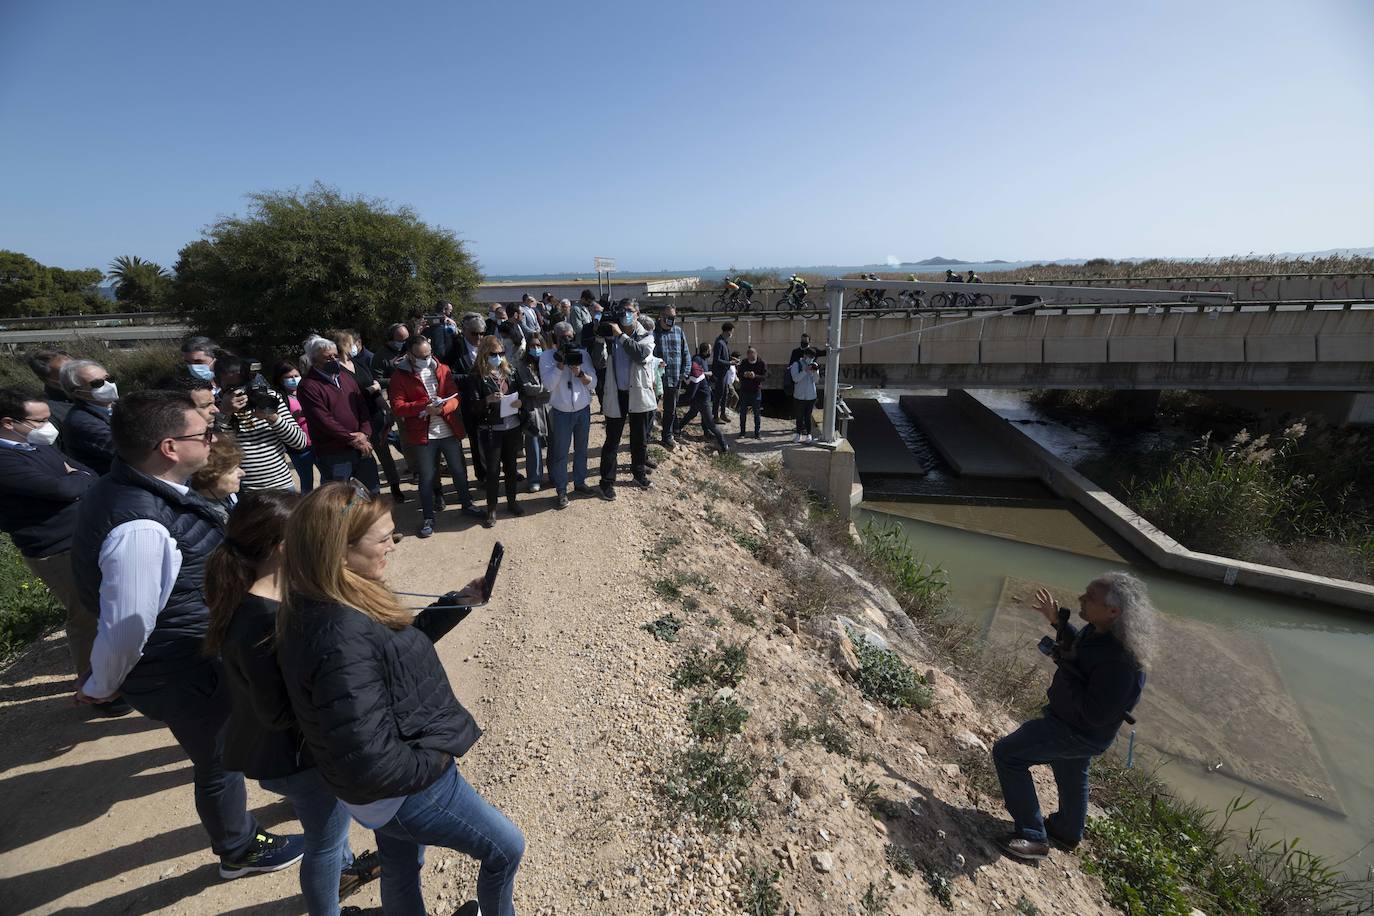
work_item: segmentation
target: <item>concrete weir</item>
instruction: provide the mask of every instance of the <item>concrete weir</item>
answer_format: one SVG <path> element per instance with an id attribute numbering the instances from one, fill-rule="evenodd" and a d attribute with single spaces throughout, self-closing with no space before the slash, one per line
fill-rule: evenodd
<path id="1" fill-rule="evenodd" d="M 890 421 L 882 404 L 875 399 L 865 398 L 847 398 L 845 402 L 853 415 L 849 425 L 849 440 L 854 450 L 856 468 L 860 477 L 873 476 L 908 478 L 925 476 L 929 470 L 908 447 Z"/>
<path id="2" fill-rule="evenodd" d="M 902 411 L 918 425 L 941 456 L 960 476 L 1025 479 L 1039 477 L 1036 468 L 1015 451 L 989 447 L 991 438 L 976 416 L 971 414 L 961 402 L 946 395 L 926 396 L 901 396 L 899 403 Z"/>

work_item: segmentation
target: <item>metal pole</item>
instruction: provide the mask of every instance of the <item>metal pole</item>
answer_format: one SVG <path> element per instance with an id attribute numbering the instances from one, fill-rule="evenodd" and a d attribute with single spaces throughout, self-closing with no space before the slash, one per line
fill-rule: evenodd
<path id="1" fill-rule="evenodd" d="M 822 437 L 825 442 L 832 443 L 836 441 L 836 419 L 841 339 L 842 315 L 844 292 L 843 288 L 831 288 L 826 291 L 830 313 L 830 322 L 827 338 L 826 375 L 824 389 L 824 412 Z"/>

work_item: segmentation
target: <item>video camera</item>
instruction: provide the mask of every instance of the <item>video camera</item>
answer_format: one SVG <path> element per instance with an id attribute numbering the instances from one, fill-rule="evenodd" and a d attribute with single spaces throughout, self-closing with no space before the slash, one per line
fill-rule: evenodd
<path id="1" fill-rule="evenodd" d="M 574 368 L 581 367 L 583 363 L 583 353 L 574 343 L 567 343 L 560 347 L 554 351 L 554 357 L 556 362 L 570 368 Z"/>
<path id="2" fill-rule="evenodd" d="M 617 303 L 606 307 L 603 311 L 603 317 L 596 331 L 597 336 L 607 338 L 614 336 L 612 328 L 615 325 L 620 325 L 628 310 L 625 305 Z"/>
<path id="3" fill-rule="evenodd" d="M 245 385 L 241 385 L 231 390 L 231 395 L 246 395 L 248 409 L 255 411 L 278 412 L 280 405 L 280 400 L 278 396 L 270 387 L 261 373 L 261 363 L 257 361 L 250 361 L 247 368 L 251 380 Z"/>

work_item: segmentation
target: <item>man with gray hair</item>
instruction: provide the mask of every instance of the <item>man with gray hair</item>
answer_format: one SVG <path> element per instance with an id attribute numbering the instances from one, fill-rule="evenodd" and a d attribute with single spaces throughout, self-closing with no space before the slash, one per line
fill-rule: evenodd
<path id="1" fill-rule="evenodd" d="M 1079 597 L 1079 617 L 1087 624 L 1078 630 L 1069 622 L 1070 610 L 1057 606 L 1053 595 L 1043 587 L 1037 592 L 1033 607 L 1057 634 L 1041 641 L 1041 650 L 1053 658 L 1057 667 L 1041 718 L 1029 721 L 994 744 L 992 754 L 1014 830 L 996 841 L 1004 853 L 1023 860 L 1042 860 L 1048 855 L 1050 839 L 1072 850 L 1082 839 L 1088 802 L 1090 761 L 1110 748 L 1121 725 L 1139 701 L 1152 652 L 1155 612 L 1143 583 L 1128 573 L 1114 570 L 1093 580 Z M 1049 764 L 1058 786 L 1059 811 L 1042 819 L 1030 766 Z"/>
<path id="2" fill-rule="evenodd" d="M 93 360 L 77 359 L 66 362 L 58 373 L 62 390 L 72 402 L 63 430 L 62 445 L 66 454 L 101 475 L 109 472 L 115 451 L 111 427 L 112 410 L 119 397 L 117 385 L 103 366 Z"/>
<path id="3" fill-rule="evenodd" d="M 316 336 L 307 340 L 305 357 L 311 368 L 297 387 L 297 397 L 309 427 L 316 464 L 324 482 L 359 479 L 374 495 L 381 488 L 371 439 L 372 431 L 370 412 L 361 390 L 351 374 L 345 372 L 338 358 L 337 346 L 332 340 Z"/>

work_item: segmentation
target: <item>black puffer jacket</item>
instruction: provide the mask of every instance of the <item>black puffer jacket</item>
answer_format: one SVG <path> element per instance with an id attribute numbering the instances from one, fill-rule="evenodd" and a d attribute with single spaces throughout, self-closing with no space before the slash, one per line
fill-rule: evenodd
<path id="1" fill-rule="evenodd" d="M 322 776 L 343 802 L 363 805 L 386 798 L 407 796 L 428 787 L 444 773 L 454 757 L 464 754 L 482 734 L 472 717 L 455 697 L 433 644 L 469 614 L 469 609 L 427 609 L 419 614 L 411 626 L 393 631 L 353 608 L 333 603 L 301 600 L 276 649 L 296 720 Z"/>

